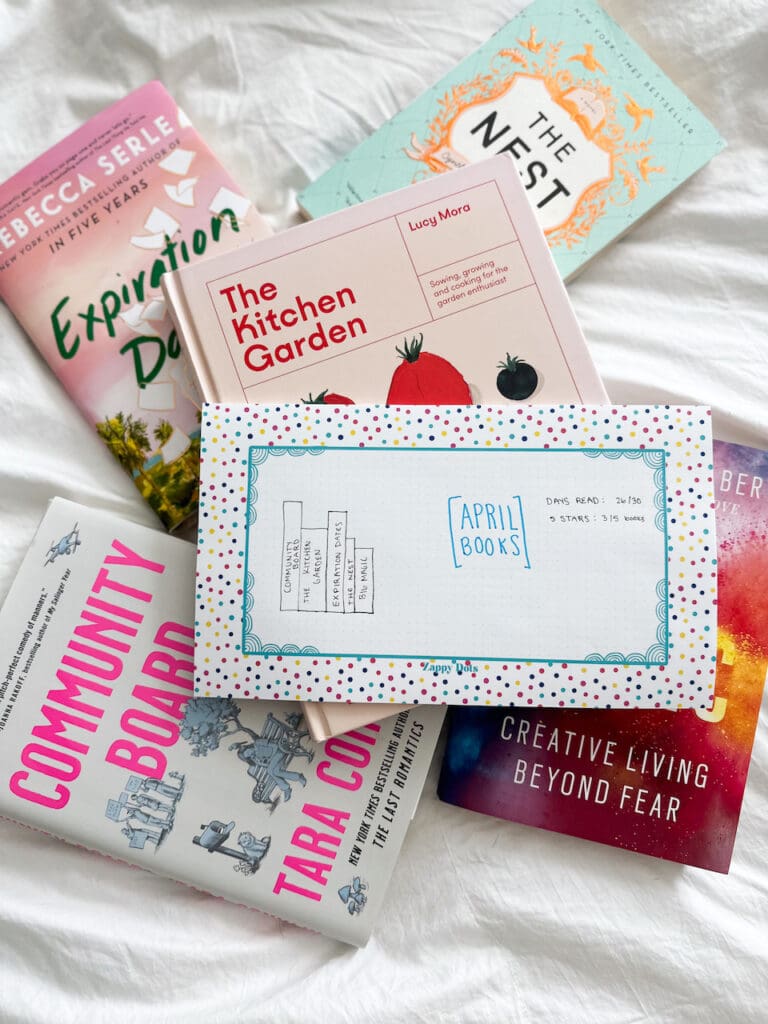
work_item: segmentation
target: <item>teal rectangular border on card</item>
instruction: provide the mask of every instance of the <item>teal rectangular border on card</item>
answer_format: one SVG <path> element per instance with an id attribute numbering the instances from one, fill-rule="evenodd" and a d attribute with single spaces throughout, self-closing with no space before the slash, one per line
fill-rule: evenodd
<path id="1" fill-rule="evenodd" d="M 513 653 L 502 658 L 475 654 L 443 657 L 424 653 L 340 652 L 321 651 L 316 647 L 297 644 L 270 644 L 258 635 L 252 614 L 254 602 L 253 593 L 258 581 L 251 569 L 251 531 L 258 519 L 259 469 L 272 457 L 316 457 L 335 451 L 363 453 L 371 448 L 348 445 L 328 446 L 250 445 L 247 450 L 247 505 L 245 539 L 245 574 L 242 603 L 241 653 L 248 657 L 315 656 L 329 658 L 368 658 L 450 663 L 453 667 L 485 661 L 583 665 L 635 665 L 651 668 L 667 664 L 669 657 L 669 542 L 667 518 L 667 493 L 666 452 L 657 449 L 625 448 L 583 448 L 565 451 L 551 448 L 506 448 L 478 449 L 473 453 L 478 456 L 491 453 L 576 455 L 594 459 L 603 458 L 614 461 L 625 459 L 641 461 L 653 472 L 655 525 L 663 536 L 664 572 L 656 584 L 656 637 L 644 652 L 623 652 L 591 653 L 577 657 L 527 658 Z M 374 448 L 378 452 L 396 455 L 456 451 L 448 447 L 415 446 L 407 448 Z"/>

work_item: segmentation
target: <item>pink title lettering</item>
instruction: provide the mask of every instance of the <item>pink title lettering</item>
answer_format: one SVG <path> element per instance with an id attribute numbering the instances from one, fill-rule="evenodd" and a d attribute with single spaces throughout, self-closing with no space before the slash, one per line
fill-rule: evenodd
<path id="1" fill-rule="evenodd" d="M 122 674 L 124 657 L 128 654 L 153 593 L 135 585 L 138 573 L 162 574 L 166 566 L 143 557 L 118 540 L 112 540 L 110 553 L 105 557 L 55 675 L 56 682 L 46 695 L 40 714 L 41 721 L 33 727 L 31 739 L 19 755 L 22 766 L 9 779 L 9 789 L 20 799 L 58 810 L 66 806 L 70 798 L 70 786 L 81 774 L 82 761 L 89 751 L 92 739 L 104 714 L 104 703 L 113 693 L 113 684 Z"/>
<path id="2" fill-rule="evenodd" d="M 349 812 L 321 805 L 305 803 L 302 809 L 303 814 L 317 824 L 302 824 L 294 830 L 291 840 L 292 852 L 286 855 L 273 888 L 275 894 L 289 892 L 306 899 L 319 901 L 326 885 L 350 817 Z M 318 779 L 328 785 L 347 791 L 356 791 L 363 785 L 364 777 L 360 771 L 370 763 L 380 726 L 377 722 L 329 740 L 323 746 L 324 759 L 317 764 L 315 771 Z"/>

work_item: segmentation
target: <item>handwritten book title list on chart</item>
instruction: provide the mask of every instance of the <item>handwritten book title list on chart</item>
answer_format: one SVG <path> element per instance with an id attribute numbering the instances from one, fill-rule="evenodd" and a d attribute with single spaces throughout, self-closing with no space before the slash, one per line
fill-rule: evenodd
<path id="1" fill-rule="evenodd" d="M 304 525 L 304 501 L 283 501 L 283 537 L 281 571 L 280 610 L 285 611 L 345 613 L 373 613 L 373 548 L 357 546 L 355 537 L 347 534 L 348 513 L 344 511 L 328 511 L 326 527 Z"/>
<path id="2" fill-rule="evenodd" d="M 281 453 L 271 446 L 259 468 L 257 515 L 249 539 L 253 585 L 248 589 L 265 647 L 297 644 L 330 655 L 365 655 L 537 661 L 588 662 L 614 651 L 626 651 L 643 664 L 664 664 L 668 650 L 658 635 L 668 629 L 666 603 L 660 616 L 659 588 L 667 576 L 666 528 L 658 513 L 664 502 L 664 460 L 661 452 L 626 451 L 621 458 L 597 458 L 581 451 L 392 449 L 326 447 L 305 459 L 275 457 Z M 625 578 L 620 589 L 606 584 L 616 576 L 615 567 L 604 571 L 605 583 L 585 597 L 583 583 L 598 548 L 608 567 L 624 566 Z M 267 585 L 270 563 L 277 567 L 281 600 L 273 603 Z M 423 612 L 438 592 L 442 596 L 440 616 L 426 625 Z M 376 609 L 371 621 L 361 621 L 353 612 L 373 612 L 373 556 L 376 552 Z M 615 511 L 629 497 L 639 511 L 629 520 Z M 591 512 L 561 513 L 563 502 Z M 354 604 L 347 599 L 345 579 L 354 583 Z M 330 624 L 326 613 L 341 613 Z M 298 620 L 285 611 L 304 612 Z M 348 547 L 353 522 L 356 538 Z"/>

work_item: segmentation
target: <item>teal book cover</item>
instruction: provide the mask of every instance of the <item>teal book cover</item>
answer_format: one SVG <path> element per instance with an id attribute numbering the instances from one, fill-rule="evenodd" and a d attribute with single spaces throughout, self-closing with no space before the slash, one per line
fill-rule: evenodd
<path id="1" fill-rule="evenodd" d="M 561 274 L 567 281 L 726 145 L 712 125 L 635 42 L 594 2 L 566 5 L 557 0 L 536 0 L 470 56 L 298 195 L 305 214 L 314 218 L 498 153 L 507 153 L 515 162 Z"/>

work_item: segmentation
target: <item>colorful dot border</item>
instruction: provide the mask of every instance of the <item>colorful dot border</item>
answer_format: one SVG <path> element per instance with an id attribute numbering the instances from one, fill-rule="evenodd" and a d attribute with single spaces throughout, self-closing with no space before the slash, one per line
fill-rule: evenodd
<path id="1" fill-rule="evenodd" d="M 563 707 L 708 708 L 713 697 L 717 634 L 716 605 L 717 570 L 710 409 L 678 406 L 410 407 L 206 404 L 203 411 L 201 446 L 201 487 L 196 594 L 195 693 L 205 696 L 347 702 Z M 397 447 L 605 449 L 648 449 L 666 453 L 669 591 L 670 657 L 667 666 L 481 663 L 450 679 L 423 671 L 417 663 L 402 659 L 330 658 L 305 655 L 243 656 L 240 643 L 248 506 L 248 464 L 251 445 L 311 447 Z"/>

